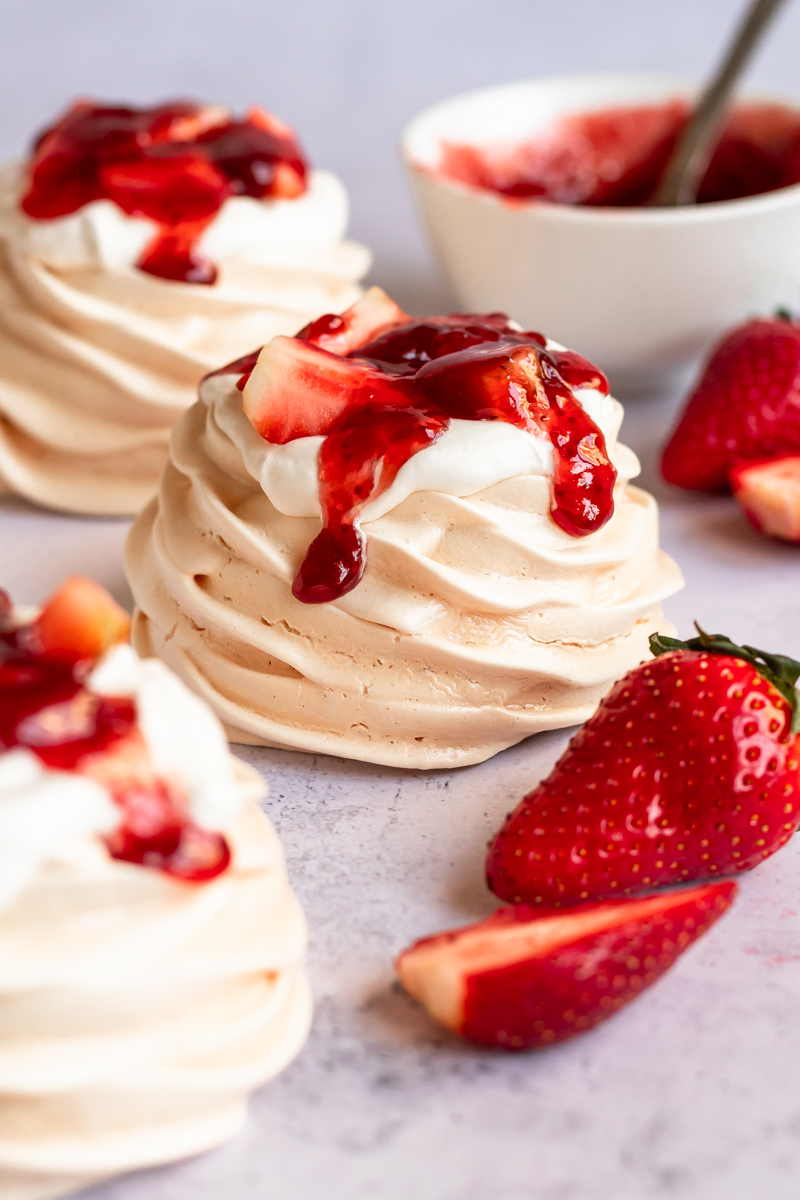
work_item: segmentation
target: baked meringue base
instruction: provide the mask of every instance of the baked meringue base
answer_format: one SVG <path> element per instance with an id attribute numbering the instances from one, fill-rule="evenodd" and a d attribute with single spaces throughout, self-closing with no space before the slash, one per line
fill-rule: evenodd
<path id="1" fill-rule="evenodd" d="M 111 860 L 100 848 L 93 862 L 51 864 L 0 920 L 0 1200 L 45 1200 L 127 1171 L 168 1163 L 215 1147 L 234 1135 L 245 1121 L 247 1095 L 283 1069 L 301 1048 L 311 1023 L 311 997 L 302 966 L 306 935 L 301 909 L 288 884 L 280 844 L 269 822 L 251 801 L 231 833 L 233 863 L 226 873 L 206 885 L 183 884 L 153 870 Z"/>
<path id="2" fill-rule="evenodd" d="M 329 728 L 302 722 L 303 705 L 296 702 L 297 720 L 291 712 L 279 713 L 283 703 L 282 688 L 274 689 L 270 677 L 258 679 L 256 672 L 204 649 L 201 670 L 164 627 L 153 622 L 140 610 L 136 610 L 131 641 L 141 656 L 158 656 L 215 709 L 232 743 L 336 756 L 401 769 L 447 769 L 479 763 L 537 733 L 582 724 L 591 716 L 613 681 L 649 657 L 649 635 L 675 631 L 658 606 L 612 645 L 578 647 L 564 654 L 561 647 L 552 647 L 552 658 L 584 657 L 603 673 L 602 681 L 579 687 L 532 674 L 527 684 L 528 700 L 518 692 L 524 686 L 524 668 L 509 671 L 504 685 L 511 694 L 508 702 L 488 694 L 497 691 L 497 677 L 487 682 L 487 700 L 484 705 L 458 706 L 413 703 L 409 698 L 399 700 L 396 732 L 375 726 L 356 680 L 352 695 L 339 691 L 314 695 L 308 706 L 327 708 L 331 715 Z M 247 695 L 254 695 L 275 714 L 268 714 L 234 699 L 237 683 Z M 341 705 L 349 709 L 350 726 L 341 722 Z M 391 704 L 385 704 L 385 716 L 391 721 Z M 426 732 L 409 735 L 409 725 Z M 605 657 L 613 658 L 613 667 L 603 663 Z"/>

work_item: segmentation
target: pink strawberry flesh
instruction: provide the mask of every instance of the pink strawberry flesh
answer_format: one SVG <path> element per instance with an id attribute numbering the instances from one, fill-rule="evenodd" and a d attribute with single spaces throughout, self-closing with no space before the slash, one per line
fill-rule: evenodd
<path id="1" fill-rule="evenodd" d="M 90 662 L 129 634 L 130 619 L 97 582 L 76 575 L 65 580 L 29 626 L 14 621 L 14 608 L 7 593 L 0 591 L 0 754 L 15 747 L 26 747 L 51 769 L 85 775 L 105 788 L 122 812 L 120 824 L 106 839 L 111 856 L 159 869 L 188 882 L 204 882 L 226 870 L 231 852 L 223 835 L 197 827 L 190 818 L 188 799 L 175 780 L 160 778 L 138 725 L 136 706 L 130 697 L 99 696 L 82 685 Z"/>
<path id="2" fill-rule="evenodd" d="M 636 668 L 613 687 L 549 774 L 508 817 L 489 849 L 486 873 L 491 890 L 504 900 L 550 907 L 640 892 L 650 888 L 722 875 L 754 867 L 788 841 L 800 821 L 800 790 L 797 737 L 791 733 L 793 707 L 789 700 L 750 663 L 736 657 L 695 650 L 668 652 Z"/>
<path id="3" fill-rule="evenodd" d="M 130 617 L 100 584 L 91 579 L 75 575 L 67 578 L 47 601 L 31 627 L 30 636 L 37 651 L 49 659 L 70 663 L 97 658 L 113 645 L 128 638 L 130 630 Z"/>
<path id="4" fill-rule="evenodd" d="M 715 349 L 664 451 L 661 470 L 667 482 L 688 489 L 712 492 L 729 491 L 729 469 L 738 460 L 772 457 L 800 452 L 800 324 L 785 318 L 753 320 L 732 331 Z"/>
<path id="5" fill-rule="evenodd" d="M 726 881 L 632 900 L 583 905 L 568 912 L 543 914 L 526 905 L 502 909 L 486 921 L 419 941 L 399 956 L 395 965 L 403 986 L 443 1025 L 477 1043 L 514 1050 L 545 1047 L 588 1030 L 608 1018 L 656 981 L 689 945 L 699 937 L 731 906 L 737 884 Z"/>
<path id="6" fill-rule="evenodd" d="M 305 327 L 296 335 L 299 339 L 335 354 L 346 356 L 395 326 L 410 321 L 409 317 L 380 287 L 372 287 L 353 305 L 341 314 L 325 314 Z"/>
<path id="7" fill-rule="evenodd" d="M 800 543 L 800 455 L 791 455 L 777 458 L 736 464 L 730 472 L 732 490 L 751 523 L 759 532 L 789 542 Z"/>
<path id="8" fill-rule="evenodd" d="M 327 434 L 345 411 L 363 403 L 402 403 L 405 397 L 403 382 L 383 373 L 377 366 L 362 360 L 343 358 L 299 339 L 277 335 L 264 347 L 243 389 L 244 411 L 256 431 L 271 444 L 283 444 L 300 437 Z"/>

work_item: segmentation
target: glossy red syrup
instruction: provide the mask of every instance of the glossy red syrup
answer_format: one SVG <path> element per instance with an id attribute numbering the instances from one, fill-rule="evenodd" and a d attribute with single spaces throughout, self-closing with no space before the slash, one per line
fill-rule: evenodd
<path id="1" fill-rule="evenodd" d="M 93 663 L 68 664 L 37 653 L 31 626 L 11 628 L 12 608 L 6 593 L 0 592 L 0 754 L 15 747 L 26 747 L 49 768 L 94 776 L 98 756 L 113 756 L 121 747 L 138 737 L 136 709 L 130 699 L 94 695 L 82 683 Z M 108 790 L 125 815 L 121 825 L 106 839 L 112 856 L 162 870 L 187 881 L 202 882 L 223 872 L 231 859 L 225 838 L 197 827 L 184 816 L 185 805 L 165 782 L 155 779 L 138 781 L 133 776 L 116 780 Z"/>
<path id="2" fill-rule="evenodd" d="M 399 407 L 371 404 L 346 413 L 335 424 L 323 443 L 319 461 L 320 498 L 324 516 L 324 528 L 309 548 L 293 584 L 293 595 L 307 603 L 327 602 L 347 593 L 359 582 L 365 567 L 364 537 L 356 521 L 366 502 L 376 498 L 391 486 L 401 466 L 418 451 L 436 442 L 448 425 L 447 415 L 432 408 Z"/>
<path id="3" fill-rule="evenodd" d="M 25 213 L 34 219 L 50 219 L 71 214 L 96 199 L 112 199 L 127 215 L 150 218 L 160 229 L 137 263 L 142 270 L 162 278 L 182 282 L 213 284 L 217 277 L 216 267 L 197 253 L 197 242 L 227 198 L 236 195 L 291 198 L 305 191 L 307 166 L 292 132 L 261 109 L 251 109 L 245 121 L 228 120 L 223 111 L 180 102 L 147 109 L 104 107 L 79 101 L 36 142 L 31 163 L 29 188 L 20 205 Z"/>
<path id="4" fill-rule="evenodd" d="M 593 387 L 607 394 L 609 385 L 600 371 L 577 354 L 545 350 L 546 341 L 539 333 L 517 331 L 502 313 L 460 314 L 400 325 L 351 353 L 350 359 L 366 360 L 372 370 L 364 400 L 356 391 L 349 409 L 334 423 L 321 448 L 319 471 L 323 529 L 309 549 L 293 584 L 293 596 L 305 603 L 327 602 L 348 593 L 358 583 L 364 572 L 365 542 L 357 521 L 366 504 L 388 488 L 405 462 L 441 436 L 451 419 L 503 421 L 549 437 L 555 453 L 551 514 L 558 525 L 572 536 L 581 537 L 600 529 L 612 515 L 616 471 L 608 459 L 603 435 L 573 395 L 571 387 Z M 310 341 L 313 330 L 329 331 L 318 322 L 302 332 Z"/>
<path id="5" fill-rule="evenodd" d="M 643 205 L 652 195 L 688 116 L 688 105 L 679 99 L 662 105 L 620 107 L 563 118 L 547 134 L 518 146 L 477 147 L 445 143 L 439 173 L 455 180 L 517 200 L 538 199 L 573 205 L 627 207 Z M 773 104 L 746 103 L 735 107 L 698 191 L 698 203 L 724 201 L 765 193 L 800 182 L 800 111 Z"/>

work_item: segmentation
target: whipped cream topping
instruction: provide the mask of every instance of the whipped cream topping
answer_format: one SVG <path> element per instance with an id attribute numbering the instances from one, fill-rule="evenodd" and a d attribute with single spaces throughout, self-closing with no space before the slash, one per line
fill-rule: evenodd
<path id="1" fill-rule="evenodd" d="M 131 647 L 123 644 L 109 651 L 94 669 L 87 681 L 88 690 L 101 695 L 130 697 L 135 701 L 138 723 L 157 773 L 167 779 L 175 779 L 188 797 L 190 814 L 197 825 L 222 833 L 234 820 L 241 806 L 241 798 L 234 781 L 233 768 L 224 731 L 214 713 L 157 659 L 139 659 Z"/>
<path id="2" fill-rule="evenodd" d="M 361 523 L 370 522 L 392 511 L 414 492 L 435 491 L 462 498 L 510 478 L 529 475 L 552 477 L 555 452 L 548 436 L 499 421 L 471 421 L 451 418 L 447 429 L 434 444 L 417 452 L 400 468 L 392 485 L 363 508 Z M 279 446 L 265 441 L 242 415 L 235 375 L 217 375 L 203 381 L 199 390 L 202 401 L 215 406 L 220 427 L 241 447 L 244 465 L 279 512 L 294 517 L 321 517 L 318 472 L 319 451 L 325 439 L 321 436 L 300 437 Z M 639 475 L 640 464 L 631 450 L 616 440 L 623 418 L 622 406 L 612 397 L 589 387 L 575 390 L 573 394 L 604 435 L 612 461 L 623 481 Z M 558 343 L 548 342 L 548 348 L 563 349 Z"/>
<path id="3" fill-rule="evenodd" d="M 348 219 L 347 195 L 340 181 L 328 171 L 312 171 L 307 192 L 294 200 L 229 197 L 203 235 L 198 248 L 220 266 L 219 282 L 212 286 L 168 282 L 137 270 L 134 264 L 156 228 L 151 221 L 126 215 L 110 201 L 94 201 L 68 217 L 32 221 L 19 208 L 25 165 L 13 162 L 0 170 L 0 486 L 48 506 L 89 513 L 134 513 L 154 491 L 166 457 L 169 432 L 177 416 L 194 402 L 198 380 L 222 362 L 235 360 L 279 333 L 292 334 L 324 311 L 342 311 L 359 296 L 358 281 L 369 269 L 370 255 L 363 247 L 342 240 Z"/>
<path id="4" fill-rule="evenodd" d="M 605 435 L 609 454 L 619 470 L 613 516 L 602 529 L 582 538 L 570 537 L 550 516 L 550 447 L 540 438 L 497 422 L 452 422 L 451 429 L 402 468 L 393 486 L 361 519 L 368 541 L 367 568 L 357 588 L 326 605 L 303 605 L 291 595 L 292 581 L 308 545 L 320 529 L 315 469 L 320 439 L 300 439 L 283 447 L 269 446 L 252 430 L 231 375 L 204 382 L 199 403 L 177 424 L 159 497 L 138 517 L 127 543 L 127 568 L 137 605 L 133 636 L 140 653 L 158 654 L 217 710 L 234 740 L 323 752 L 399 766 L 431 768 L 478 762 L 532 733 L 584 721 L 613 680 L 647 656 L 647 635 L 667 626 L 659 603 L 683 584 L 679 571 L 658 548 L 657 508 L 652 497 L 628 484 L 639 468 L 634 455 L 616 441 L 622 407 L 596 393 L 579 397 Z"/>
<path id="5" fill-rule="evenodd" d="M 236 1133 L 244 1120 L 247 1095 L 286 1066 L 306 1040 L 312 1004 L 303 969 L 306 929 L 302 911 L 289 886 L 283 854 L 274 830 L 256 804 L 265 789 L 255 772 L 230 757 L 215 718 L 158 662 L 138 663 L 128 647 L 110 652 L 89 678 L 93 691 L 133 695 L 148 744 L 164 769 L 189 777 L 194 814 L 223 830 L 232 852 L 228 869 L 207 883 L 186 883 L 162 872 L 112 858 L 101 840 L 119 821 L 119 810 L 99 784 L 68 772 L 47 769 L 27 749 L 0 753 L 0 1196 L 36 1200 L 64 1194 L 112 1174 L 171 1161 L 213 1147 Z"/>
<path id="6" fill-rule="evenodd" d="M 120 811 L 104 788 L 91 780 L 72 773 L 50 770 L 29 750 L 19 748 L 0 755 L 0 912 L 11 905 L 30 883 L 44 863 L 69 860 L 83 849 L 88 841 L 92 846 L 101 835 L 109 833 L 119 825 Z"/>

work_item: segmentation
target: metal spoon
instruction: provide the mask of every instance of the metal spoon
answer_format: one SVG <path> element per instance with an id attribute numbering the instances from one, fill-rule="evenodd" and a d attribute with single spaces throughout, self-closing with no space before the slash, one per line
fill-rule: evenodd
<path id="1" fill-rule="evenodd" d="M 785 0 L 754 0 L 740 25 L 728 51 L 715 76 L 699 99 L 666 167 L 656 190 L 647 205 L 657 207 L 695 204 L 697 192 L 722 131 L 733 89 L 770 22 Z"/>

